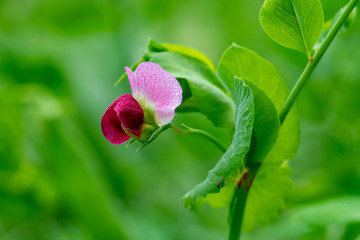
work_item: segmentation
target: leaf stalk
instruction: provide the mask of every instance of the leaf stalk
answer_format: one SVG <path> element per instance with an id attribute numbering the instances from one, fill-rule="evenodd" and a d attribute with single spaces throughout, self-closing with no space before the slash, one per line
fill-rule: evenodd
<path id="1" fill-rule="evenodd" d="M 182 128 L 183 127 L 186 129 L 184 130 L 177 127 L 173 124 L 171 123 L 171 129 L 178 133 L 187 135 L 188 134 L 192 134 L 201 136 L 207 139 L 211 142 L 219 149 L 224 153 L 226 152 L 226 148 L 212 135 L 207 132 L 202 130 L 196 129 L 189 127 L 184 124 L 182 124 Z"/>

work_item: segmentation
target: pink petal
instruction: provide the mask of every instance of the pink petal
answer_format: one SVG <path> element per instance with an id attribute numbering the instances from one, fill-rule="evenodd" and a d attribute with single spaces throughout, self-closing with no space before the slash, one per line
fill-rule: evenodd
<path id="1" fill-rule="evenodd" d="M 114 107 L 114 109 L 117 114 L 118 118 L 122 125 L 128 131 L 135 135 L 135 136 L 140 137 L 142 129 L 141 127 L 144 122 L 144 115 L 143 110 L 137 101 L 129 94 L 124 94 L 118 98 L 118 102 L 117 103 Z"/>
<path id="2" fill-rule="evenodd" d="M 143 108 L 154 108 L 155 120 L 159 126 L 165 125 L 171 122 L 175 114 L 175 109 L 181 104 L 182 98 L 182 90 L 180 85 L 176 78 L 162 68 L 162 67 L 155 63 L 147 62 L 142 62 L 137 68 L 135 74 L 135 81 L 132 85 L 132 91 L 133 95 Z"/>
<path id="3" fill-rule="evenodd" d="M 117 99 L 108 107 L 103 116 L 101 120 L 101 126 L 102 132 L 106 139 L 113 144 L 117 145 L 126 142 L 130 138 L 125 132 L 122 127 L 126 128 L 126 130 L 130 132 L 139 137 L 140 137 L 141 133 L 141 126 L 143 122 L 143 110 L 135 99 L 129 94 L 124 94 Z"/>
<path id="4" fill-rule="evenodd" d="M 135 80 L 135 75 L 130 68 L 126 67 L 125 68 L 129 81 L 132 93 L 134 92 L 136 79 Z"/>

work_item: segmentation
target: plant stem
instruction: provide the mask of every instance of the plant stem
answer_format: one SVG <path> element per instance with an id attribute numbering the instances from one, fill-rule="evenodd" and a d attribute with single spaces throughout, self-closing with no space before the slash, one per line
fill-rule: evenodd
<path id="1" fill-rule="evenodd" d="M 177 128 L 176 126 L 171 123 L 171 128 L 176 132 L 182 134 L 192 134 L 201 136 L 207 139 L 213 143 L 215 145 L 224 153 L 226 152 L 226 148 L 220 143 L 219 143 L 215 137 L 208 133 L 202 130 L 190 128 L 184 124 L 181 125 L 185 128 L 186 128 L 185 130 Z"/>
<path id="2" fill-rule="evenodd" d="M 351 13 L 354 8 L 359 1 L 360 0 L 350 0 L 344 11 L 333 26 L 318 50 L 315 54 L 313 58 L 309 60 L 306 67 L 293 88 L 286 101 L 284 105 L 282 110 L 279 115 L 280 122 L 283 123 L 299 94 L 309 78 L 328 48 L 338 32 L 341 28 L 348 17 Z"/>
<path id="3" fill-rule="evenodd" d="M 239 189 L 238 187 L 237 187 L 234 193 L 230 207 L 229 212 L 229 220 L 230 230 L 228 240 L 237 240 L 240 238 L 241 232 L 241 228 L 245 209 L 247 196 L 248 195 L 245 184 L 242 184 Z"/>
<path id="4" fill-rule="evenodd" d="M 310 59 L 307 65 L 288 97 L 279 116 L 281 124 L 283 123 L 290 110 L 299 94 L 314 70 L 339 31 L 359 0 L 350 0 L 344 11 L 331 29 L 325 39 L 316 53 L 312 59 Z M 229 224 L 230 222 L 229 240 L 239 240 L 240 236 L 244 213 L 246 205 L 246 201 L 248 193 L 246 190 L 246 186 L 241 186 L 241 188 L 236 190 L 233 197 L 229 211 Z M 253 176 L 250 178 L 254 179 L 258 170 L 260 166 L 253 170 Z"/>

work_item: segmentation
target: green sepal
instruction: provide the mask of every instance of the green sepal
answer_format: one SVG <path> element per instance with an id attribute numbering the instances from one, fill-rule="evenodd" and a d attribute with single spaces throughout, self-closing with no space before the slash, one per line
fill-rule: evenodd
<path id="1" fill-rule="evenodd" d="M 138 151 L 146 146 L 157 138 L 160 134 L 161 133 L 168 129 L 169 127 L 170 129 L 171 124 L 166 124 L 168 125 L 161 126 L 161 127 L 156 129 L 151 135 L 148 139 L 148 140 L 142 143 L 137 150 Z"/>

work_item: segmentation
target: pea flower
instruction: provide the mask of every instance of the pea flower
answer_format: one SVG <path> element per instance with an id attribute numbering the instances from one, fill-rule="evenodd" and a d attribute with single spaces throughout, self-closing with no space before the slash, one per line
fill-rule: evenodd
<path id="1" fill-rule="evenodd" d="M 130 83 L 132 95 L 125 94 L 116 99 L 106 110 L 101 120 L 101 125 L 102 133 L 109 142 L 116 145 L 121 144 L 132 138 L 138 141 L 143 142 L 147 141 L 155 130 L 160 127 L 170 123 L 175 115 L 175 109 L 182 103 L 182 90 L 179 83 L 174 76 L 173 76 L 157 64 L 149 62 L 144 62 L 139 65 L 134 74 L 129 67 L 125 67 L 125 69 Z"/>

